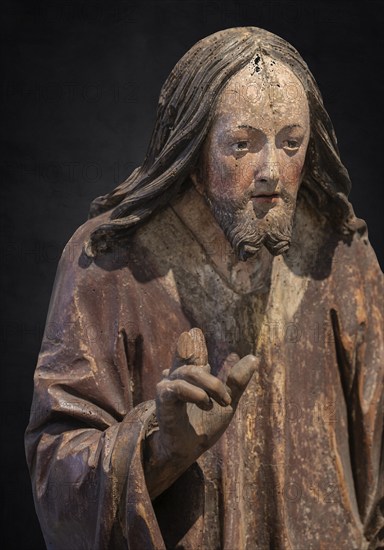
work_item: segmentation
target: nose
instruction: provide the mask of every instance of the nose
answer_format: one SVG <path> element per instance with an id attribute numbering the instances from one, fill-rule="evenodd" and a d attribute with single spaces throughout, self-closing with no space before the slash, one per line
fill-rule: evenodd
<path id="1" fill-rule="evenodd" d="M 271 144 L 266 144 L 263 149 L 261 158 L 259 159 L 260 161 L 256 167 L 255 174 L 255 182 L 265 184 L 276 185 L 279 180 L 279 168 L 276 151 L 276 147 Z"/>

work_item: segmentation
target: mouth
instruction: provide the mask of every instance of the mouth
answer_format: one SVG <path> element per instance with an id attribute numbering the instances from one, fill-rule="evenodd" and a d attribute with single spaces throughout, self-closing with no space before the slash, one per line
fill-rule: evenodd
<path id="1" fill-rule="evenodd" d="M 274 194 L 260 194 L 252 196 L 252 201 L 256 202 L 257 203 L 276 203 L 280 197 L 280 194 L 276 193 L 272 193 Z"/>

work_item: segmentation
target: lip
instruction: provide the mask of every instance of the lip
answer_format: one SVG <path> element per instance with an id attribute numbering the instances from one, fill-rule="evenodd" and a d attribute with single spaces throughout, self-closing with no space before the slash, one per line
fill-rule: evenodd
<path id="1" fill-rule="evenodd" d="M 252 200 L 258 203 L 273 203 L 277 202 L 280 197 L 280 194 L 276 193 L 272 193 L 274 194 L 260 194 L 252 196 Z"/>

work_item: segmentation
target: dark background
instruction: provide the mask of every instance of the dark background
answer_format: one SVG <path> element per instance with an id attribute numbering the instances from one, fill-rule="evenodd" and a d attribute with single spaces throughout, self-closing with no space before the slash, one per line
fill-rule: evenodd
<path id="1" fill-rule="evenodd" d="M 287 39 L 299 50 L 317 79 L 337 134 L 343 161 L 349 170 L 354 187 L 351 196 L 357 215 L 367 220 L 370 238 L 383 267 L 383 206 L 384 190 L 381 169 L 384 142 L 382 126 L 383 104 L 383 2 L 328 2 L 272 1 L 226 2 L 197 0 L 185 1 L 100 2 L 68 1 L 23 3 L 18 2 L 2 3 L 1 16 L 3 79 L 1 105 L 3 109 L 1 160 L 2 174 L 0 207 L 3 298 L 2 340 L 4 344 L 1 385 L 1 415 L 2 547 L 32 550 L 44 549 L 44 544 L 34 510 L 23 447 L 23 433 L 27 423 L 32 393 L 32 377 L 38 353 L 56 267 L 62 248 L 75 229 L 85 220 L 91 199 L 115 187 L 142 161 L 151 131 L 160 87 L 176 61 L 200 38 L 225 27 L 248 25 L 261 26 Z"/>

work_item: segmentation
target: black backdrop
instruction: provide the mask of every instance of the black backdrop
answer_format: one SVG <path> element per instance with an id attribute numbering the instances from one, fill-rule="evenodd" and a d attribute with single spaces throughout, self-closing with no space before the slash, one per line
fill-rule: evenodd
<path id="1" fill-rule="evenodd" d="M 245 25 L 261 26 L 282 36 L 296 46 L 314 73 L 334 124 L 344 162 L 349 169 L 354 186 L 351 197 L 356 213 L 367 221 L 372 243 L 383 266 L 383 187 L 381 167 L 383 155 L 382 104 L 383 1 L 335 2 L 278 1 L 220 2 L 215 0 L 98 2 L 78 0 L 25 3 L 15 2 L 1 3 L 3 60 L 1 166 L 3 170 L 0 205 L 3 294 L 1 403 L 2 407 L 1 426 L 2 528 L 3 548 L 42 550 L 44 545 L 34 510 L 23 450 L 23 433 L 27 423 L 32 392 L 32 377 L 39 348 L 55 271 L 62 248 L 76 227 L 86 219 L 88 206 L 92 198 L 109 190 L 127 176 L 142 160 L 151 131 L 160 87 L 173 65 L 186 50 L 200 38 L 222 28 Z"/>

